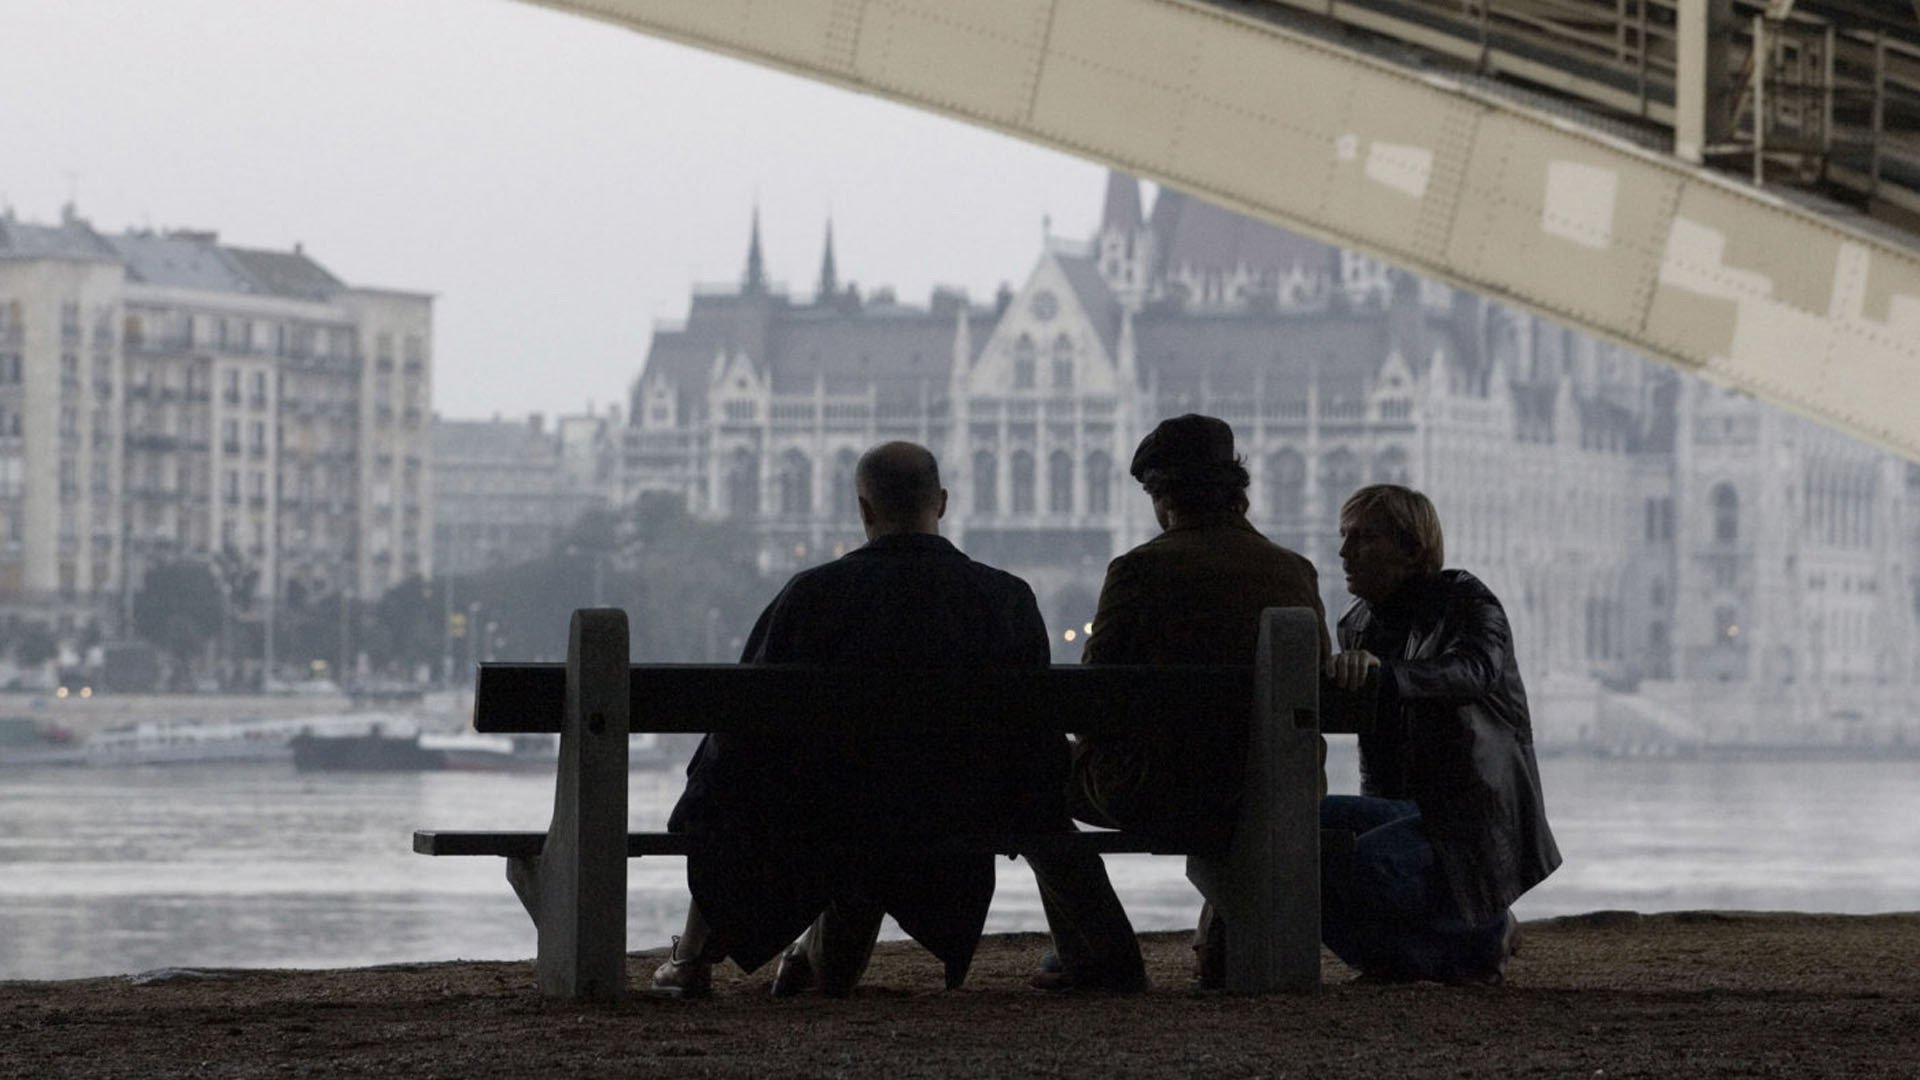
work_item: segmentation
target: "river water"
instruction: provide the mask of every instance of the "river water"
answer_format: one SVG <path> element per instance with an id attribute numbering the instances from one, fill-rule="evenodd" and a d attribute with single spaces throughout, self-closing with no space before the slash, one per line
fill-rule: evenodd
<path id="1" fill-rule="evenodd" d="M 135 972 L 169 966 L 330 967 L 461 958 L 526 958 L 535 951 L 534 933 L 494 858 L 427 858 L 410 852 L 412 829 L 544 829 L 551 811 L 551 775 L 417 774 L 298 774 L 285 764 L 128 768 L 15 768 L 0 772 L 0 979 L 51 979 Z M 1523 918 L 1615 908 L 1650 911 L 1706 908 L 1856 912 L 1920 910 L 1920 782 L 1912 760 L 1610 760 L 1555 757 L 1542 763 L 1549 810 L 1567 864 L 1516 908 Z M 1141 930 L 1190 927 L 1199 905 L 1177 858 L 1127 856 L 1108 859 L 1116 886 Z M 644 858 L 630 863 L 629 947 L 664 945 L 685 911 L 682 861 Z M 1024 864 L 1002 861 L 990 930 L 1043 929 L 1037 897 Z M 659 828 L 683 782 L 677 769 L 633 772 L 630 801 L 635 828 Z M 1337 747 L 1329 764 L 1333 791 L 1355 791 L 1351 750 Z"/>

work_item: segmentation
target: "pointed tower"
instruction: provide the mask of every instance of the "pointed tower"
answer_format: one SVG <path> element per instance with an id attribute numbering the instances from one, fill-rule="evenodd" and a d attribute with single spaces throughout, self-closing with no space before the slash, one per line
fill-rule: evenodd
<path id="1" fill-rule="evenodd" d="M 815 292 L 815 305 L 830 304 L 839 290 L 834 250 L 832 221 L 829 217 L 826 226 L 824 248 L 820 270 Z"/>
<path id="2" fill-rule="evenodd" d="M 764 295 L 767 290 L 762 251 L 758 210 L 757 203 L 752 214 L 750 245 L 742 288 L 743 293 L 750 295 Z"/>
<path id="3" fill-rule="evenodd" d="M 1131 175 L 1109 170 L 1101 225 L 1094 244 L 1099 272 L 1126 310 L 1138 311 L 1145 300 L 1151 261 L 1151 237 L 1142 212 L 1139 180 Z"/>

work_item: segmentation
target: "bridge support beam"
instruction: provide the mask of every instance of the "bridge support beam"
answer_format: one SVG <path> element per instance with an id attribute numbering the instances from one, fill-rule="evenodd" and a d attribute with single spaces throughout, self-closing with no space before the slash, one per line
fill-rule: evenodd
<path id="1" fill-rule="evenodd" d="M 1530 309 L 1920 460 L 1920 284 L 1920 251 L 1910 239 L 1858 228 L 1840 212 L 1812 209 L 1425 69 L 1408 69 L 1250 14 L 1258 6 L 1167 0 L 541 0 L 537 1 L 995 129 L 1180 188 L 1217 203 Z M 1726 110 L 1714 107 L 1713 0 L 1686 0 L 1698 76 L 1693 139 L 1705 153 Z"/>

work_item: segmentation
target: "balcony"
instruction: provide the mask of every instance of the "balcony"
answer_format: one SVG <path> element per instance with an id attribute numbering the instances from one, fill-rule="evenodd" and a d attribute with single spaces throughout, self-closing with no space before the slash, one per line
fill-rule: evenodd
<path id="1" fill-rule="evenodd" d="M 127 351 L 145 353 L 178 353 L 190 351 L 192 347 L 192 341 L 185 335 L 130 335 L 126 338 L 125 345 Z"/>

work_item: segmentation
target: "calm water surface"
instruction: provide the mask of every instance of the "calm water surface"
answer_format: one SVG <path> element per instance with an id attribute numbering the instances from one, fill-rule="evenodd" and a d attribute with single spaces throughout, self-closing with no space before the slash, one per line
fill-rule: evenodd
<path id="1" fill-rule="evenodd" d="M 49 979 L 132 972 L 167 966 L 340 966 L 460 958 L 525 958 L 535 951 L 533 927 L 511 893 L 497 858 L 428 859 L 409 850 L 414 827 L 544 829 L 551 811 L 551 776 L 461 774 L 301 775 L 286 765 L 12 769 L 0 773 L 0 979 Z M 1912 761 L 1610 761 L 1562 757 L 1542 762 L 1549 809 L 1567 864 L 1517 908 L 1523 918 L 1613 908 L 1649 911 L 1702 908 L 1866 912 L 1920 909 L 1920 783 Z M 1178 859 L 1128 855 L 1108 860 L 1115 883 L 1140 930 L 1190 926 L 1199 906 Z M 684 913 L 683 865 L 679 859 L 643 859 L 630 863 L 630 948 L 664 944 Z M 1032 879 L 1022 863 L 1002 861 L 990 930 L 1043 929 Z M 676 769 L 632 774 L 632 822 L 636 828 L 659 828 L 683 782 Z M 1330 763 L 1333 790 L 1355 790 L 1351 751 L 1340 747 Z"/>

